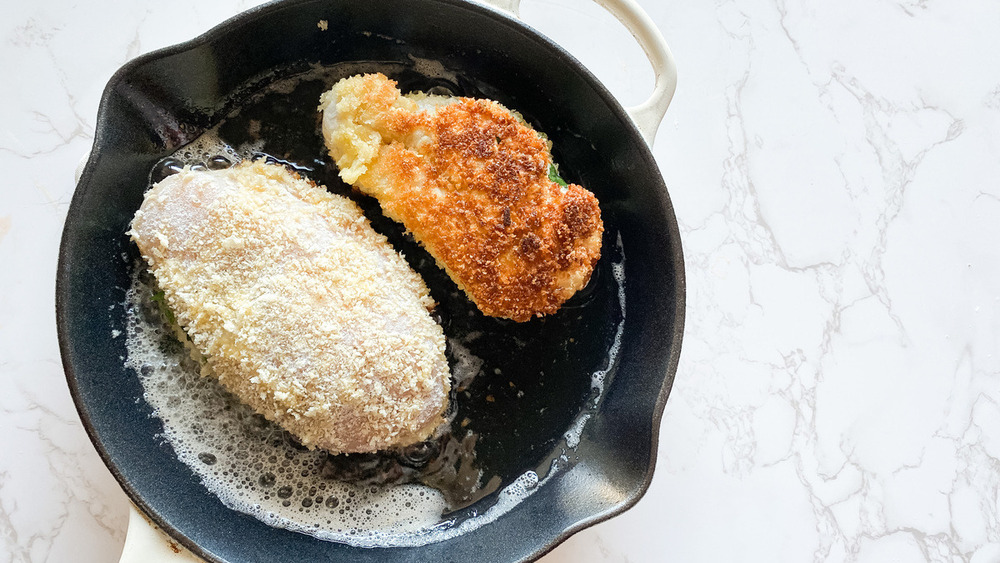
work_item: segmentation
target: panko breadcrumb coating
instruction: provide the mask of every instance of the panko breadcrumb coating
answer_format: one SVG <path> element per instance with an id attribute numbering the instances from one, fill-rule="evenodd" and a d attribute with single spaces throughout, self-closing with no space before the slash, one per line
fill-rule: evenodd
<path id="1" fill-rule="evenodd" d="M 506 107 L 489 100 L 416 94 L 402 95 L 394 83 L 382 74 L 357 75 L 341 80 L 320 98 L 325 142 L 345 182 L 378 199 L 385 214 L 404 225 L 485 315 L 525 321 L 535 316 L 554 313 L 571 296 L 586 285 L 599 258 L 603 228 L 598 202 L 593 194 L 576 184 L 562 186 L 548 177 L 552 160 L 549 143 Z"/>
<path id="2" fill-rule="evenodd" d="M 148 191 L 129 232 L 165 295 L 169 307 L 214 376 L 237 397 L 296 436 L 304 445 L 334 452 L 371 452 L 426 440 L 442 422 L 450 385 L 443 330 L 428 314 L 433 302 L 423 281 L 369 224 L 353 201 L 330 193 L 278 166 L 254 162 L 219 171 L 182 171 L 163 180 Z"/>

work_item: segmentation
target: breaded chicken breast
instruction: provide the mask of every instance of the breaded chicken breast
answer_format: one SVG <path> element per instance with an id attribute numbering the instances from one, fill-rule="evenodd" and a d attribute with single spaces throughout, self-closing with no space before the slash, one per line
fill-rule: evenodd
<path id="1" fill-rule="evenodd" d="M 426 440 L 442 422 L 450 385 L 443 330 L 428 314 L 433 302 L 423 281 L 369 224 L 353 201 L 332 194 L 278 166 L 254 162 L 219 171 L 182 171 L 163 180 L 148 191 L 129 232 L 165 295 L 167 303 L 210 372 L 237 397 L 296 436 L 304 445 L 334 452 L 371 452 Z"/>
<path id="2" fill-rule="evenodd" d="M 361 191 L 378 199 L 385 214 L 404 225 L 484 314 L 521 321 L 557 311 L 565 301 L 586 285 L 600 255 L 603 226 L 596 196 L 578 185 L 559 185 L 547 140 L 525 124 L 521 117 L 494 101 L 418 94 L 402 96 L 395 83 L 379 73 L 344 78 L 321 97 L 322 127 L 329 154 L 339 166 L 341 178 Z"/>

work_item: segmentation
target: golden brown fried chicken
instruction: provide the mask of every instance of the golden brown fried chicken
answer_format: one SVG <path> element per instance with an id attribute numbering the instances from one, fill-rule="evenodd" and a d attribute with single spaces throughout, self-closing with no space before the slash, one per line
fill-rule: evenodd
<path id="1" fill-rule="evenodd" d="M 213 375 L 237 397 L 299 438 L 305 445 L 335 452 L 370 452 L 427 439 L 442 422 L 450 384 L 443 331 L 427 311 L 433 304 L 425 285 L 381 235 L 374 232 L 357 206 L 347 198 L 333 195 L 279 166 L 256 162 L 218 171 L 185 171 L 168 177 L 148 191 L 130 230 L 179 323 Z"/>
<path id="2" fill-rule="evenodd" d="M 380 74 L 354 76 L 340 81 L 321 97 L 324 138 L 345 182 L 378 199 L 385 214 L 404 225 L 486 315 L 525 321 L 536 315 L 553 314 L 571 296 L 586 285 L 599 258 L 603 226 L 597 200 L 592 193 L 575 184 L 562 186 L 548 177 L 552 164 L 549 143 L 513 112 L 490 100 L 411 94 L 403 97 L 393 81 Z"/>

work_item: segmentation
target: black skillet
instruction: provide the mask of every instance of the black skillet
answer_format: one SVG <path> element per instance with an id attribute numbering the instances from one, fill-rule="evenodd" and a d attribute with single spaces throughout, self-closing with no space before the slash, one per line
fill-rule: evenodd
<path id="1" fill-rule="evenodd" d="M 543 36 L 500 11 L 459 0 L 295 0 L 268 4 L 237 16 L 191 42 L 146 55 L 127 64 L 111 80 L 101 101 L 93 150 L 80 179 L 65 223 L 57 275 L 57 322 L 64 367 L 80 416 L 97 450 L 133 502 L 173 538 L 209 561 L 522 561 L 537 558 L 576 531 L 628 509 L 643 495 L 653 475 L 659 423 L 677 364 L 683 327 L 685 284 L 678 228 L 664 183 L 641 132 L 613 97 L 582 65 Z M 266 155 L 296 165 L 304 175 L 359 200 L 376 227 L 405 252 L 430 285 L 449 336 L 477 331 L 484 335 L 469 346 L 484 360 L 484 369 L 458 400 L 462 429 L 478 436 L 476 458 L 485 481 L 496 483 L 448 516 L 455 522 L 494 505 L 500 490 L 526 471 L 535 471 L 543 481 L 531 495 L 491 523 L 446 541 L 412 548 L 358 548 L 272 527 L 229 509 L 208 492 L 161 437 L 162 426 L 144 400 L 137 374 L 123 365 L 125 342 L 111 334 L 124 330 L 124 294 L 134 272 L 136 251 L 124 234 L 156 164 L 218 122 L 233 141 L 247 134 L 249 119 L 257 119 Z M 350 193 L 325 159 L 311 107 L 298 109 L 347 68 L 353 72 L 386 72 L 405 90 L 428 89 L 495 99 L 520 112 L 554 141 L 554 154 L 567 180 L 584 185 L 598 196 L 606 226 L 604 254 L 590 285 L 557 315 L 520 324 L 468 314 L 470 306 L 393 223 L 380 218 L 375 202 Z M 304 81 L 288 100 L 259 93 L 267 84 L 318 67 L 334 69 L 317 82 Z M 624 263 L 624 311 L 610 264 Z M 603 394 L 592 390 L 591 374 L 607 368 Z M 587 414 L 575 448 L 565 434 Z M 609 353 L 620 330 L 620 350 L 608 366 Z"/>

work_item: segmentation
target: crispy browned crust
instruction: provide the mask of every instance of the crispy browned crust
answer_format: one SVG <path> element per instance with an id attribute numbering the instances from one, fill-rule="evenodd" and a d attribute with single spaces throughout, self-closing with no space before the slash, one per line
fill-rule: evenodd
<path id="1" fill-rule="evenodd" d="M 447 105 L 421 111 L 388 110 L 383 114 L 388 135 L 384 135 L 377 159 L 355 185 L 378 198 L 385 213 L 408 228 L 486 315 L 525 321 L 533 316 L 555 313 L 564 302 L 587 283 L 600 254 L 603 226 L 596 196 L 574 183 L 564 189 L 547 177 L 552 158 L 546 141 L 500 104 L 487 100 L 462 98 Z M 376 100 L 373 106 L 388 108 L 388 96 L 400 96 L 393 83 L 384 77 L 366 80 Z M 411 147 L 407 143 L 416 133 L 430 138 Z M 385 83 L 392 85 L 392 93 L 386 91 Z"/>

